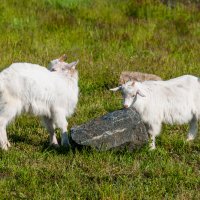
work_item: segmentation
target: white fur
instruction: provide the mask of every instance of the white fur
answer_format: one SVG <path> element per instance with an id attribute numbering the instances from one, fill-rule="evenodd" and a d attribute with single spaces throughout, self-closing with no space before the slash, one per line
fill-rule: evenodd
<path id="1" fill-rule="evenodd" d="M 50 134 L 50 143 L 57 146 L 58 144 L 54 130 L 56 126 L 61 129 L 62 134 L 61 145 L 69 145 L 67 133 L 67 123 L 66 119 L 72 115 L 78 101 L 78 76 L 77 72 L 74 68 L 77 63 L 74 63 L 72 73 L 71 71 L 72 65 L 62 62 L 62 66 L 65 66 L 65 70 L 61 71 L 56 71 L 52 72 L 38 65 L 27 63 L 15 63 L 0 73 L 0 148 L 7 150 L 10 144 L 7 138 L 6 127 L 8 124 L 15 116 L 25 112 L 31 113 L 37 116 L 41 116 Z M 55 64 L 60 64 L 59 61 L 50 66 L 52 67 L 57 65 Z"/>
<path id="2" fill-rule="evenodd" d="M 152 139 L 151 148 L 154 149 L 155 147 L 155 138 L 160 132 L 162 123 L 173 124 L 180 124 L 189 123 L 190 126 L 187 140 L 193 140 L 197 133 L 197 122 L 200 117 L 200 79 L 194 76 L 188 75 L 183 76 L 166 81 L 146 81 L 141 83 L 139 82 L 128 82 L 123 85 L 113 89 L 113 91 L 121 90 L 123 95 L 124 103 L 124 107 L 128 108 L 132 105 L 134 106 L 147 126 L 149 134 L 150 134 Z"/>

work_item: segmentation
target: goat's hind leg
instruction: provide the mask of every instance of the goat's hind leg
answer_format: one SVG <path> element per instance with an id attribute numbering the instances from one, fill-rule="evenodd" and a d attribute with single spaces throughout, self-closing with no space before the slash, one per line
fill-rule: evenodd
<path id="1" fill-rule="evenodd" d="M 1 126 L 3 127 L 0 127 L 0 148 L 4 150 L 9 150 L 7 149 L 11 146 L 8 140 L 6 131 L 5 127 Z"/>
<path id="2" fill-rule="evenodd" d="M 11 122 L 12 117 L 10 116 L 0 116 L 0 148 L 4 150 L 9 150 L 7 149 L 11 146 L 9 141 L 8 140 L 7 136 L 6 127 L 9 122 L 10 120 Z"/>
<path id="3" fill-rule="evenodd" d="M 10 122 L 14 119 L 17 114 L 21 113 L 21 103 L 16 100 L 12 101 L 12 99 L 9 99 L 9 101 L 6 99 L 0 99 L 0 148 L 1 148 L 5 150 L 9 150 L 7 149 L 11 146 L 9 142 L 7 137 L 6 128 L 9 122 Z"/>
<path id="4" fill-rule="evenodd" d="M 59 147 L 59 146 L 56 136 L 55 131 L 55 127 L 53 123 L 52 119 L 46 118 L 48 117 L 44 117 L 42 118 L 45 126 L 49 133 L 50 137 L 50 145 L 54 146 L 55 147 Z"/>
<path id="5" fill-rule="evenodd" d="M 198 128 L 198 124 L 197 119 L 194 115 L 193 117 L 189 124 L 189 130 L 187 138 L 187 142 L 188 141 L 194 140 L 197 134 Z"/>

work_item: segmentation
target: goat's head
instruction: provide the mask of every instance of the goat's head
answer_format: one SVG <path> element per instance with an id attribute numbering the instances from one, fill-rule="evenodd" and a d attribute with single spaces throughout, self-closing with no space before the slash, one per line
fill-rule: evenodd
<path id="1" fill-rule="evenodd" d="M 66 56 L 64 53 L 64 55 L 57 59 L 53 60 L 50 62 L 48 67 L 50 71 L 54 72 L 58 72 L 69 76 L 73 77 L 77 76 L 78 73 L 76 69 L 76 65 L 77 65 L 79 61 L 72 62 L 70 63 L 64 62 L 65 58 L 66 60 Z"/>
<path id="2" fill-rule="evenodd" d="M 145 96 L 141 91 L 139 85 L 141 84 L 138 82 L 132 81 L 130 81 L 126 82 L 126 83 L 119 86 L 115 88 L 109 90 L 116 92 L 114 91 L 121 91 L 123 99 L 123 105 L 126 109 L 127 108 L 131 106 L 133 102 L 135 97 L 138 95 L 142 97 L 146 97 Z"/>

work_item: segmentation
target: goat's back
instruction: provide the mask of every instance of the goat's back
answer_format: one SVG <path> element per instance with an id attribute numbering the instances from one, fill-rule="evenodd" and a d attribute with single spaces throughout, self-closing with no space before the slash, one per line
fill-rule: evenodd
<path id="1" fill-rule="evenodd" d="M 43 113 L 45 108 L 49 114 L 51 108 L 58 107 L 65 108 L 71 107 L 72 109 L 67 110 L 71 110 L 75 107 L 78 100 L 78 88 L 77 81 L 73 81 L 61 74 L 54 72 L 50 72 L 44 67 L 38 65 L 27 63 L 14 63 L 8 68 L 4 70 L 0 73 L 0 91 L 3 95 L 0 100 L 1 101 L 11 101 L 11 99 L 20 102 L 20 103 L 25 111 L 29 111 L 31 109 L 36 114 Z"/>
<path id="2" fill-rule="evenodd" d="M 148 111 L 147 113 L 152 113 L 151 117 L 143 115 L 149 119 L 157 118 L 164 119 L 164 122 L 171 123 L 178 123 L 182 124 L 188 122 L 194 114 L 198 118 L 200 118 L 200 83 L 199 78 L 189 75 L 185 75 L 180 77 L 165 81 L 146 81 L 141 84 L 141 91 L 146 97 L 142 98 L 141 96 L 141 101 L 136 102 L 136 106 L 137 106 L 139 110 L 144 101 L 145 105 Z"/>

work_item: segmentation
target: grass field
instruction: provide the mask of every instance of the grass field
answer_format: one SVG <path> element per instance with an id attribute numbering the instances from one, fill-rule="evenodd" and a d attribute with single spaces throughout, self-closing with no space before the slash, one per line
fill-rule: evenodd
<path id="1" fill-rule="evenodd" d="M 79 58 L 80 98 L 76 112 L 69 122 L 69 128 L 111 111 L 121 108 L 120 94 L 112 94 L 108 89 L 117 85 L 120 72 L 124 70 L 138 71 L 157 74 L 164 79 L 169 79 L 184 74 L 200 75 L 200 8 L 198 0 L 188 4 L 178 3 L 173 9 L 155 0 L 67 0 L 0 0 L 0 68 L 2 69 L 14 62 L 29 62 L 47 66 L 48 61 L 66 53 L 70 62 Z M 188 126 L 163 126 L 162 133 L 157 140 L 157 150 L 150 151 L 145 147 L 132 153 L 126 152 L 100 152 L 84 150 L 80 152 L 68 152 L 63 148 L 56 150 L 48 147 L 48 135 L 46 130 L 42 127 L 38 118 L 26 115 L 18 118 L 8 127 L 8 135 L 12 146 L 8 152 L 0 151 L 0 199 L 101 199 L 105 200 L 130 199 L 175 199 L 179 200 L 200 199 L 200 135 L 195 141 L 190 143 L 185 142 Z"/>

